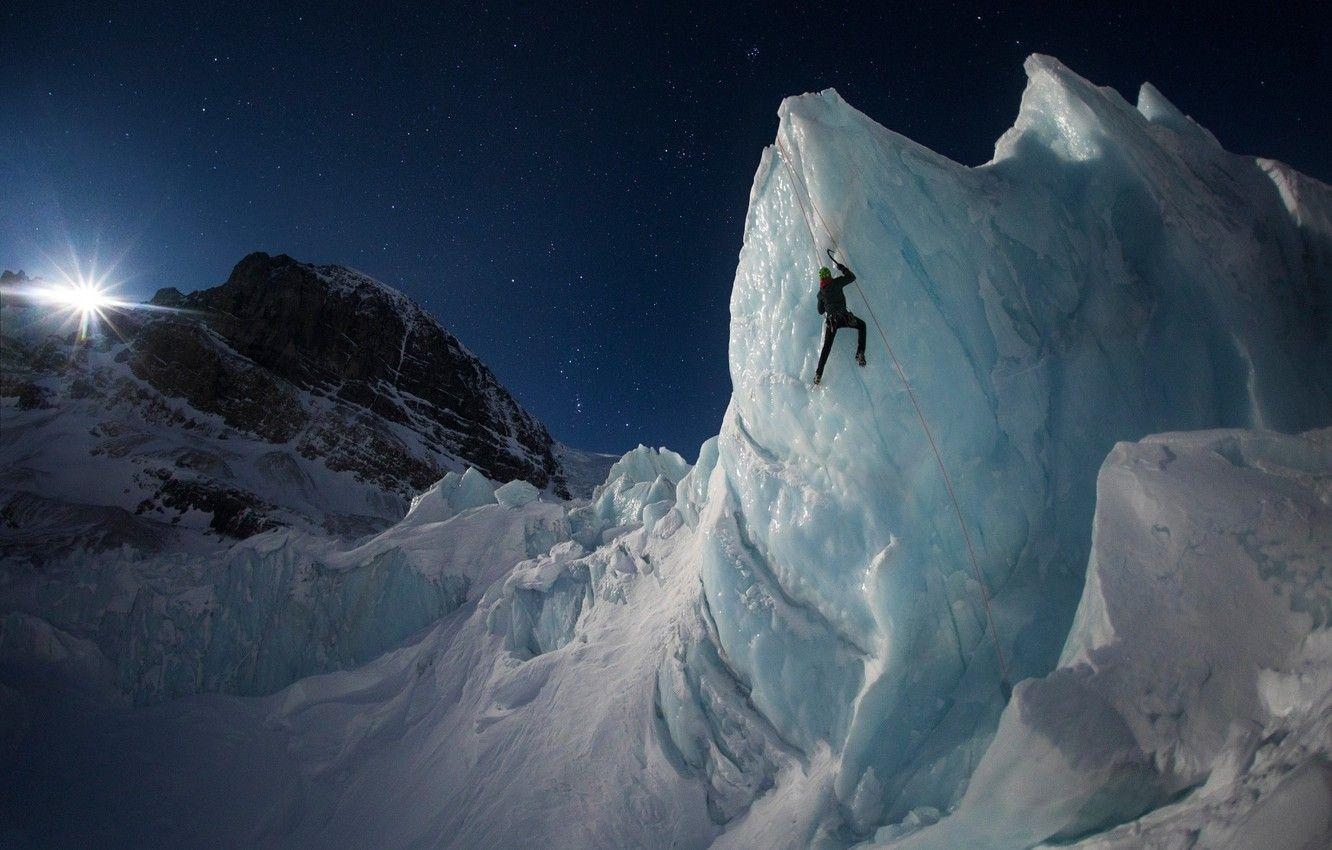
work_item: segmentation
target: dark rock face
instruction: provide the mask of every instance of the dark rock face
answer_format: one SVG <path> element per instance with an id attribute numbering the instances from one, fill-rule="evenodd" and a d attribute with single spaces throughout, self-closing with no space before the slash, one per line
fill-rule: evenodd
<path id="1" fill-rule="evenodd" d="M 197 410 L 221 414 L 228 423 L 274 443 L 286 442 L 295 436 L 310 420 L 296 396 L 265 370 L 220 346 L 193 320 L 159 320 L 143 324 L 135 337 L 133 346 L 126 350 L 126 359 L 134 374 L 167 396 L 184 398 Z"/>
<path id="2" fill-rule="evenodd" d="M 256 253 L 243 258 L 223 285 L 182 297 L 164 289 L 153 301 L 174 301 L 189 319 L 146 329 L 147 343 L 134 372 L 160 388 L 188 396 L 193 406 L 221 414 L 274 442 L 283 442 L 304 431 L 298 450 L 305 456 L 326 455 L 333 469 L 345 468 L 408 494 L 432 484 L 445 470 L 429 454 L 460 457 L 494 480 L 522 479 L 567 495 L 551 437 L 539 421 L 522 409 L 488 369 L 432 317 L 400 293 L 344 267 L 304 265 L 287 256 Z M 225 355 L 200 351 L 203 340 L 189 341 L 196 318 L 261 371 L 218 368 Z M 336 415 L 313 420 L 271 380 L 275 376 L 295 388 L 336 400 Z M 374 421 L 378 418 L 408 428 L 420 437 L 422 451 L 400 450 L 401 441 Z M 189 353 L 183 358 L 161 358 L 163 349 Z M 181 366 L 154 367 L 160 361 Z"/>
<path id="3" fill-rule="evenodd" d="M 175 287 L 167 287 L 158 290 L 150 301 L 151 304 L 164 307 L 175 308 L 179 306 L 184 297 L 182 293 Z"/>

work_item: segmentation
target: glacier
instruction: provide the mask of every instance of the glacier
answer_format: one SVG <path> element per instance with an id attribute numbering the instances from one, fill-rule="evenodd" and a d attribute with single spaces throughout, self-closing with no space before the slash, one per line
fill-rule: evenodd
<path id="1" fill-rule="evenodd" d="M 657 659 L 698 597 L 693 536 L 674 506 L 674 495 L 660 483 L 688 470 L 679 455 L 641 447 L 626 455 L 597 493 L 632 494 L 608 514 L 594 515 L 590 501 L 479 505 L 440 521 L 427 517 L 401 522 L 350 562 L 387 550 L 442 575 L 475 566 L 466 599 L 423 631 L 362 666 L 302 678 L 272 694 L 249 697 L 213 693 L 117 710 L 120 691 L 95 644 L 24 614 L 0 622 L 0 778 L 0 821 L 7 839 L 40 845 L 161 846 L 355 847 L 425 844 L 519 846 L 538 834 L 558 847 L 653 846 L 668 832 L 686 846 L 705 846 L 722 828 L 709 815 L 703 789 L 666 746 L 654 702 Z M 509 535 L 516 547 L 500 546 L 499 522 L 523 527 L 555 516 L 564 539 Z M 575 529 L 608 541 L 588 551 L 567 535 Z M 456 566 L 435 560 L 441 551 L 459 553 Z"/>
<path id="2" fill-rule="evenodd" d="M 1031 56 L 1019 115 L 987 164 L 966 168 L 876 124 L 830 91 L 787 98 L 755 176 L 731 301 L 731 404 L 694 464 L 665 448 L 629 451 L 587 499 L 549 501 L 529 485 L 452 472 L 416 498 L 402 522 L 357 545 L 291 532 L 244 540 L 227 557 L 270 557 L 244 581 L 274 601 L 274 631 L 230 637 L 213 663 L 191 654 L 203 621 L 179 614 L 207 582 L 161 570 L 161 595 L 176 601 L 127 654 L 91 626 L 100 584 L 54 595 L 40 575 L 0 585 L 0 794 L 3 835 L 33 845 L 313 847 L 408 846 L 975 848 L 1195 846 L 1304 850 L 1329 837 L 1332 751 L 1332 190 L 1280 163 L 1233 154 L 1147 84 L 1134 105 L 1044 56 Z M 867 368 L 851 362 L 851 340 L 839 338 L 820 387 L 810 386 L 820 341 L 814 274 L 829 247 L 859 275 L 849 306 L 871 322 Z M 975 575 L 947 487 L 886 343 L 890 345 L 930 428 L 979 559 Z M 125 657 L 185 670 L 178 678 L 124 676 Z M 243 593 L 225 594 L 226 623 L 247 623 L 254 610 Z M 282 558 L 357 580 L 307 583 Z M 999 650 L 1016 687 L 1007 703 L 1000 687 Z M 269 653 L 283 665 L 241 664 Z"/>
<path id="3" fill-rule="evenodd" d="M 0 608 L 18 629 L 28 617 L 40 617 L 45 626 L 92 643 L 114 671 L 115 688 L 140 705 L 202 692 L 267 695 L 305 676 L 362 664 L 425 629 L 472 598 L 515 565 L 571 537 L 564 506 L 537 500 L 530 483 L 511 482 L 531 489 L 533 497 L 518 511 L 497 503 L 492 484 L 470 467 L 463 475 L 451 472 L 417 499 L 406 517 L 388 530 L 354 545 L 293 529 L 269 531 L 228 547 L 195 547 L 154 557 L 129 547 L 33 568 L 23 563 L 7 564 L 0 590 Z M 438 510 L 446 492 L 456 510 Z M 0 644 L 16 638 L 0 625 Z"/>
<path id="4" fill-rule="evenodd" d="M 883 342 L 891 341 L 934 434 L 974 541 L 1004 651 L 1016 680 L 1046 673 L 1058 659 L 1084 583 L 1099 464 L 1116 442 L 1158 432 L 1227 426 L 1296 432 L 1326 424 L 1332 414 L 1329 189 L 1278 165 L 1228 153 L 1147 85 L 1137 108 L 1078 77 L 1052 58 L 1033 56 L 1018 118 L 986 165 L 968 169 L 878 126 L 830 91 L 784 101 L 777 145 L 766 150 L 755 179 L 731 304 L 730 358 L 734 392 L 723 422 L 700 524 L 705 610 L 694 639 L 726 662 L 720 675 L 740 681 L 781 742 L 808 754 L 826 746 L 838 756 L 827 797 L 831 813 L 808 840 L 843 843 L 922 808 L 944 811 L 958 803 L 1003 707 L 996 653 L 945 485 Z M 857 370 L 840 340 L 820 389 L 809 387 L 819 346 L 812 272 L 829 246 L 860 276 L 850 307 L 872 310 L 870 366 Z M 709 727 L 708 767 L 729 760 L 722 730 L 695 715 L 672 726 L 673 738 L 696 739 L 698 724 Z"/>

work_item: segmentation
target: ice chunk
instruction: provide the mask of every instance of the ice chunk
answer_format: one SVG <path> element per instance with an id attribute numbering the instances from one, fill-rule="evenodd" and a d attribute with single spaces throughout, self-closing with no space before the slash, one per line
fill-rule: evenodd
<path id="1" fill-rule="evenodd" d="M 530 483 L 520 480 L 514 480 L 498 488 L 494 493 L 495 499 L 502 505 L 512 508 L 517 508 L 535 501 L 540 495 L 539 491 Z"/>
<path id="2" fill-rule="evenodd" d="M 907 850 L 969 846 L 1018 848 L 1075 837 L 1128 820 L 1205 781 L 1207 798 L 1222 799 L 1244 780 L 1258 745 L 1255 730 L 1267 729 L 1269 742 L 1278 730 L 1311 716 L 1320 695 L 1332 694 L 1332 678 L 1324 674 L 1313 689 L 1281 698 L 1272 670 L 1289 668 L 1318 645 L 1332 620 L 1332 509 L 1324 494 L 1332 490 L 1332 429 L 1297 437 L 1265 432 L 1221 431 L 1163 435 L 1117 446 L 1101 469 L 1088 581 L 1059 669 L 1048 676 L 1020 684 L 955 814 L 891 847 Z M 1223 846 L 1305 846 L 1280 843 L 1266 812 L 1288 811 L 1284 803 L 1267 803 L 1247 818 L 1256 830 Z M 1300 798 L 1326 785 L 1320 756 L 1305 749 L 1290 789 L 1274 793 Z M 1321 821 L 1302 814 L 1293 825 L 1299 834 L 1326 834 Z"/>
<path id="3" fill-rule="evenodd" d="M 463 475 L 455 491 L 450 498 L 450 505 L 455 512 L 461 512 L 470 508 L 495 503 L 495 487 L 488 479 L 474 468 L 469 467 Z"/>
<path id="4" fill-rule="evenodd" d="M 590 504 L 571 513 L 571 520 L 576 528 L 575 535 L 587 545 L 592 545 L 608 532 L 627 529 L 645 522 L 644 510 L 650 505 L 664 501 L 674 504 L 676 498 L 675 487 L 690 471 L 690 466 L 680 455 L 665 448 L 653 449 L 641 445 L 622 456 L 611 468 L 605 483 L 595 489 Z M 663 512 L 653 517 L 653 521 L 660 518 Z"/>
<path id="5" fill-rule="evenodd" d="M 611 468 L 606 477 L 607 485 L 623 478 L 626 484 L 631 484 L 653 480 L 660 476 L 669 480 L 672 485 L 679 482 L 689 470 L 690 466 L 680 455 L 664 447 L 655 450 L 641 445 L 622 456 Z"/>
<path id="6" fill-rule="evenodd" d="M 443 521 L 470 508 L 495 503 L 495 486 L 474 468 L 469 467 L 461 476 L 455 472 L 450 472 L 424 492 L 413 499 L 406 518 L 410 522 L 418 524 Z"/>

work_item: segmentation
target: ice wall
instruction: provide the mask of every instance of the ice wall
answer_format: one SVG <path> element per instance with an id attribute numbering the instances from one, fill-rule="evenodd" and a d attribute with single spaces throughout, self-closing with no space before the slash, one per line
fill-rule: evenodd
<path id="1" fill-rule="evenodd" d="M 1249 841 L 1224 840 L 1240 818 L 1221 811 L 1173 824 L 1142 824 L 1131 846 L 1177 846 L 1165 836 L 1178 832 L 1179 846 L 1191 846 L 1203 822 L 1209 835 L 1195 846 L 1290 848 L 1327 846 L 1332 830 L 1316 811 L 1289 809 L 1301 795 L 1281 786 L 1305 772 L 1321 774 L 1332 746 L 1324 707 L 1332 693 L 1332 669 L 1326 664 L 1332 629 L 1332 428 L 1297 436 L 1244 430 L 1161 435 L 1116 446 L 1101 468 L 1087 584 L 1058 668 L 1048 676 L 1021 683 L 956 812 L 938 824 L 888 846 L 902 850 L 950 850 L 957 847 L 1020 848 L 1096 833 L 1196 788 L 1184 810 L 1246 797 L 1240 811 L 1288 809 L 1289 828 L 1268 824 Z"/>
<path id="2" fill-rule="evenodd" d="M 115 685 L 138 703 L 153 703 L 199 692 L 267 694 L 303 677 L 365 663 L 477 597 L 518 562 L 544 552 L 571 536 L 565 505 L 533 501 L 516 509 L 497 505 L 485 479 L 470 471 L 461 478 L 452 473 L 428 491 L 404 521 L 360 545 L 344 549 L 334 541 L 294 531 L 269 531 L 222 551 L 181 552 L 149 559 L 129 551 L 57 562 L 38 570 L 15 570 L 0 587 L 0 609 L 30 616 L 95 645 L 115 671 Z M 11 651 L 16 632 L 0 630 L 0 650 Z M 450 505 L 471 508 L 450 516 Z M 469 504 L 487 497 L 490 504 Z"/>
<path id="3" fill-rule="evenodd" d="M 1048 672 L 1056 662 L 1083 584 L 1098 467 L 1115 442 L 1165 430 L 1241 425 L 1300 431 L 1332 420 L 1328 255 L 1329 187 L 1229 153 L 1149 86 L 1136 107 L 1078 77 L 1052 58 L 1032 56 L 1019 117 L 984 167 L 961 166 L 877 125 L 830 91 L 788 99 L 781 105 L 778 145 L 765 150 L 754 183 L 731 304 L 730 367 L 735 390 L 714 451 L 691 475 L 682 511 L 701 531 L 703 600 L 691 644 L 665 659 L 660 681 L 676 683 L 667 730 L 734 812 L 736 787 L 766 788 L 734 779 L 747 771 L 771 772 L 771 751 L 833 752 L 836 769 L 819 835 L 794 836 L 793 843 L 852 840 L 924 806 L 944 810 L 959 799 L 1002 710 L 994 651 L 945 486 L 870 313 L 898 354 L 934 433 L 973 537 L 1015 680 Z M 822 324 L 815 310 L 815 270 L 832 246 L 860 277 L 849 307 L 871 322 L 868 368 L 855 368 L 849 331 L 838 339 L 821 388 L 810 387 Z M 704 703 L 679 698 L 739 687 L 771 731 L 744 739 Z M 687 494 L 709 473 L 705 499 Z"/>

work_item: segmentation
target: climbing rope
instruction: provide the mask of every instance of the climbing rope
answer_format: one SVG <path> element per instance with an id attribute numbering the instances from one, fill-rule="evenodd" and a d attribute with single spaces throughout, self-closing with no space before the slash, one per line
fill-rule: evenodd
<path id="1" fill-rule="evenodd" d="M 813 252 L 817 257 L 818 251 L 818 243 L 810 219 L 800 192 L 800 186 L 795 180 L 794 173 L 791 169 L 784 145 L 779 137 L 777 141 L 779 149 L 779 156 L 786 165 L 788 172 L 792 174 L 794 194 L 801 209 L 802 217 L 810 236 Z M 823 229 L 827 230 L 826 223 Z M 813 202 L 811 197 L 811 207 Z"/>
<path id="2" fill-rule="evenodd" d="M 992 636 L 1001 676 L 1001 691 L 1006 701 L 1012 693 L 1006 661 L 999 638 L 992 611 L 987 586 L 980 568 L 972 540 L 949 475 L 930 427 L 907 376 L 890 343 L 867 297 L 857 282 L 856 285 L 894 367 L 906 391 L 934 457 L 964 539 L 966 550 L 978 584 L 989 630 Z M 796 196 L 817 254 L 817 240 L 800 196 L 802 192 L 809 197 L 809 204 L 833 246 L 829 251 L 830 256 L 838 243 L 821 215 L 805 183 L 797 176 L 781 137 L 777 140 L 780 156 L 792 180 Z M 859 179 L 859 168 L 852 162 Z"/>

